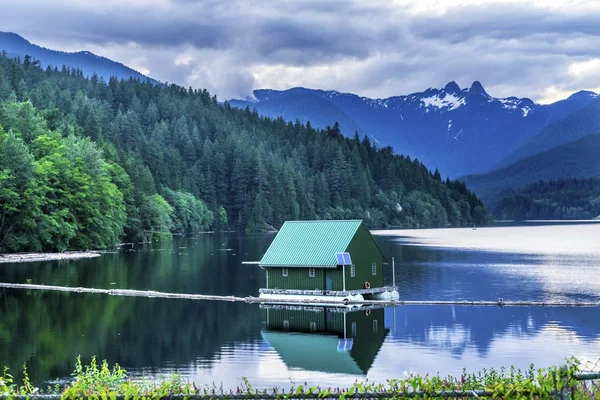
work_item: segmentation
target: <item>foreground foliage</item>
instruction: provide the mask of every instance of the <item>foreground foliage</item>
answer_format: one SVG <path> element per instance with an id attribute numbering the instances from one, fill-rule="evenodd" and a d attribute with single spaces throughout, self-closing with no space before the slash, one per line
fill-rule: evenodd
<path id="1" fill-rule="evenodd" d="M 487 216 L 480 200 L 459 181 L 443 180 L 439 171 L 431 172 L 417 160 L 395 155 L 390 147 L 379 148 L 368 138 L 343 138 L 336 123 L 324 130 L 313 129 L 310 125 L 263 118 L 250 110 L 239 110 L 220 103 L 205 90 L 189 90 L 176 85 L 161 85 L 133 80 L 86 78 L 80 70 L 41 68 L 26 57 L 23 62 L 0 55 L 0 221 L 0 251 L 46 251 L 105 247 L 120 241 L 147 241 L 173 234 L 193 233 L 209 229 L 257 231 L 280 227 L 285 220 L 362 218 L 371 227 L 426 227 L 486 223 Z"/>
<path id="2" fill-rule="evenodd" d="M 185 382 L 180 376 L 175 375 L 158 383 L 145 380 L 133 380 L 128 377 L 126 371 L 117 364 L 111 369 L 105 360 L 98 366 L 94 357 L 89 365 L 83 366 L 78 357 L 71 382 L 65 386 L 56 385 L 44 391 L 34 387 L 30 381 L 25 367 L 23 384 L 18 386 L 5 368 L 0 383 L 0 397 L 29 396 L 43 394 L 55 395 L 64 399 L 90 398 L 103 399 L 113 399 L 119 396 L 131 399 L 154 399 L 176 396 L 183 398 L 190 396 L 197 398 L 285 398 L 366 398 L 373 395 L 380 398 L 425 398 L 430 399 L 447 398 L 450 392 L 453 398 L 466 398 L 474 395 L 499 399 L 543 399 L 552 398 L 558 393 L 572 399 L 596 399 L 600 394 L 600 386 L 597 381 L 578 381 L 576 377 L 579 371 L 577 359 L 570 359 L 564 368 L 535 369 L 532 364 L 526 372 L 512 367 L 508 370 L 485 369 L 477 373 L 468 374 L 465 370 L 460 377 L 422 376 L 405 372 L 402 379 L 389 380 L 386 384 L 375 384 L 367 382 L 357 382 L 349 388 L 331 388 L 311 387 L 304 385 L 293 386 L 288 390 L 277 388 L 256 391 L 246 379 L 236 390 L 228 391 L 214 385 L 197 387 L 194 383 Z"/>

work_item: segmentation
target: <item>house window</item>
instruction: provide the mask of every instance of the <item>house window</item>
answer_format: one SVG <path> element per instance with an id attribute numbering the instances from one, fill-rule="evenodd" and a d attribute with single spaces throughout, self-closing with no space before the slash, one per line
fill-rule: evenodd
<path id="1" fill-rule="evenodd" d="M 356 268 L 355 264 L 352 264 L 350 269 L 350 273 L 351 277 L 355 277 L 356 275 Z"/>
<path id="2" fill-rule="evenodd" d="M 377 320 L 373 320 L 373 332 L 376 332 L 374 333 L 378 332 L 378 322 Z"/>
<path id="3" fill-rule="evenodd" d="M 312 332 L 316 332 L 317 328 L 316 322 L 312 321 L 310 323 L 310 331 Z"/>
<path id="4" fill-rule="evenodd" d="M 356 322 L 352 322 L 351 329 L 351 333 L 353 337 L 355 337 L 357 333 L 357 327 Z"/>
<path id="5" fill-rule="evenodd" d="M 287 277 L 288 275 L 288 267 L 284 267 L 283 269 L 282 267 L 282 276 Z"/>
<path id="6" fill-rule="evenodd" d="M 289 330 L 289 320 L 283 320 L 283 329 L 285 330 Z"/>
<path id="7" fill-rule="evenodd" d="M 309 268 L 309 276 L 310 278 L 314 278 L 315 276 L 315 268 Z"/>
<path id="8" fill-rule="evenodd" d="M 375 276 L 377 271 L 377 265 L 374 261 L 372 264 L 372 275 Z"/>

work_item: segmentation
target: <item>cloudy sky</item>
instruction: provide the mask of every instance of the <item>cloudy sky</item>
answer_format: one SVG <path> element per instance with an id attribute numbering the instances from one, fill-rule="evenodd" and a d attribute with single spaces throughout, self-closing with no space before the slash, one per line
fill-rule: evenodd
<path id="1" fill-rule="evenodd" d="M 284 89 L 296 86 L 337 90 L 377 98 L 409 93 L 443 85 L 452 79 L 463 87 L 479 79 L 490 94 L 500 97 L 514 95 L 546 103 L 583 89 L 600 91 L 600 2 L 584 0 L 446 0 L 329 0 L 102 0 L 94 1 L 0 0 L 0 30 L 15 32 L 42 46 L 69 51 L 88 50 L 126 64 L 158 80 L 208 89 L 222 99 L 247 96 L 256 88 Z"/>

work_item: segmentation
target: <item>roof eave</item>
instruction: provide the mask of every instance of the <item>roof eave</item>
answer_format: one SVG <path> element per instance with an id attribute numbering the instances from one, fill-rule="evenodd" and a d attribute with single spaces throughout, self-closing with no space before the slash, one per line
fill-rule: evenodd
<path id="1" fill-rule="evenodd" d="M 316 268 L 333 269 L 338 267 L 338 265 L 286 265 L 264 264 L 259 264 L 260 267 L 269 268 L 286 268 L 284 267 L 291 268 Z"/>

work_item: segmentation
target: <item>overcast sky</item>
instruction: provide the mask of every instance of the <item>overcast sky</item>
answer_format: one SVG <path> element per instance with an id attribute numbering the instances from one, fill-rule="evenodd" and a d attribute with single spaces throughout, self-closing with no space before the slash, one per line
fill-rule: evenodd
<path id="1" fill-rule="evenodd" d="M 0 0 L 0 30 L 15 32 L 41 46 L 68 51 L 88 50 L 128 65 L 156 79 L 210 90 L 221 99 L 249 96 L 255 88 L 285 89 L 296 86 L 337 90 L 377 98 L 404 94 L 442 86 L 453 79 L 463 88 L 478 79 L 490 94 L 501 97 L 514 95 L 545 103 L 563 98 L 576 91 L 584 89 L 600 92 L 600 2 L 573 0 L 463 0 L 459 1 L 407 0 L 336 1 L 332 0 L 86 0 L 58 1 L 36 0 Z"/>

